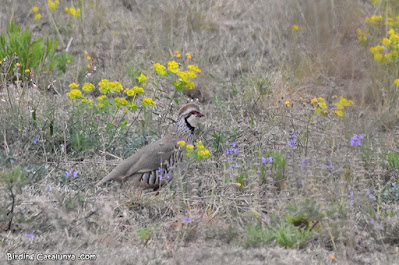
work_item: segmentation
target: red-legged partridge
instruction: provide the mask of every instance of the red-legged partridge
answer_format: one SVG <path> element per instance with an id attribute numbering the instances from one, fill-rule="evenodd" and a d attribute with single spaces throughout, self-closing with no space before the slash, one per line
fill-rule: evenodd
<path id="1" fill-rule="evenodd" d="M 177 144 L 178 141 L 184 141 L 189 144 L 193 144 L 193 138 L 194 130 L 200 117 L 204 116 L 200 111 L 199 107 L 194 103 L 188 103 L 179 110 L 177 126 L 175 132 L 171 133 L 156 141 L 142 148 L 128 158 L 124 160 L 100 181 L 95 185 L 99 186 L 108 181 L 115 180 L 132 182 L 134 186 L 144 189 L 152 189 L 156 190 L 161 186 L 170 180 L 169 170 L 182 160 L 182 151 Z"/>

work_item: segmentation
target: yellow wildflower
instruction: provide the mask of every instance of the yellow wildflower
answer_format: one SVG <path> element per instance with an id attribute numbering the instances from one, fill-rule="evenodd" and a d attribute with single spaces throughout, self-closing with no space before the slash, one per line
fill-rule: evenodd
<path id="1" fill-rule="evenodd" d="M 156 71 L 159 75 L 167 75 L 166 68 L 166 67 L 158 63 L 155 63 L 157 64 L 153 64 L 155 65 L 153 66 Z"/>
<path id="2" fill-rule="evenodd" d="M 187 68 L 188 69 L 194 72 L 201 73 L 201 68 L 200 70 L 197 66 L 193 65 L 188 65 Z"/>
<path id="3" fill-rule="evenodd" d="M 124 109 L 124 112 L 127 113 L 130 111 L 128 109 Z"/>
<path id="4" fill-rule="evenodd" d="M 133 89 L 134 93 L 141 94 L 143 94 L 144 93 L 144 89 L 140 87 L 135 86 Z"/>
<path id="5" fill-rule="evenodd" d="M 91 57 L 89 56 L 85 57 L 88 59 L 86 60 L 91 60 Z"/>
<path id="6" fill-rule="evenodd" d="M 129 96 L 132 96 L 136 93 L 131 89 L 126 88 L 124 92 L 125 93 Z"/>
<path id="7" fill-rule="evenodd" d="M 189 61 L 192 57 L 191 53 L 187 53 L 186 56 L 187 54 L 187 58 Z"/>
<path id="8" fill-rule="evenodd" d="M 383 38 L 383 39 L 382 43 L 386 46 L 390 46 L 391 44 L 391 40 L 386 38 Z"/>
<path id="9" fill-rule="evenodd" d="M 32 6 L 31 12 L 33 13 L 37 13 L 39 11 L 39 7 L 35 6 L 33 8 Z"/>
<path id="10" fill-rule="evenodd" d="M 176 55 L 177 58 L 181 58 L 181 55 L 179 54 Z"/>
<path id="11" fill-rule="evenodd" d="M 38 13 L 34 16 L 34 20 L 38 20 L 42 18 L 42 15 L 39 13 Z"/>
<path id="12" fill-rule="evenodd" d="M 179 54 L 180 53 L 179 50 L 175 50 L 174 53 L 175 54 Z"/>
<path id="13" fill-rule="evenodd" d="M 190 151 L 194 148 L 194 146 L 189 144 L 189 145 L 186 146 L 186 148 L 189 152 Z"/>
<path id="14" fill-rule="evenodd" d="M 286 101 L 285 104 L 288 108 L 289 106 L 289 101 Z"/>
<path id="15" fill-rule="evenodd" d="M 234 183 L 239 187 L 241 187 L 242 184 L 240 183 Z"/>
<path id="16" fill-rule="evenodd" d="M 60 0 L 57 0 L 54 2 L 50 0 L 48 0 L 48 6 L 51 11 L 52 11 L 56 10 L 60 2 L 58 1 Z"/>
<path id="17" fill-rule="evenodd" d="M 177 73 L 177 75 L 184 81 L 188 81 L 188 74 L 184 71 Z"/>
<path id="18" fill-rule="evenodd" d="M 195 87 L 195 83 L 193 82 L 186 82 L 186 88 L 189 90 L 193 89 Z"/>
<path id="19" fill-rule="evenodd" d="M 182 147 L 184 147 L 186 143 L 184 142 L 186 141 L 179 141 L 176 143 Z"/>
<path id="20" fill-rule="evenodd" d="M 25 72 L 28 73 L 31 71 L 28 69 L 26 69 Z"/>
<path id="21" fill-rule="evenodd" d="M 395 34 L 395 30 L 394 29 L 390 29 L 387 33 L 390 35 L 391 35 Z"/>
<path id="22" fill-rule="evenodd" d="M 179 67 L 179 64 L 178 63 L 174 61 L 170 61 L 169 63 L 168 61 L 168 70 L 173 73 L 175 73 L 175 74 L 179 72 L 181 70 L 177 67 Z"/>
<path id="23" fill-rule="evenodd" d="M 87 64 L 87 68 L 90 69 L 91 69 L 91 65 L 89 64 Z"/>
<path id="24" fill-rule="evenodd" d="M 300 30 L 299 29 L 299 26 L 296 24 L 293 25 L 293 30 L 296 31 Z"/>
<path id="25" fill-rule="evenodd" d="M 376 16 L 374 15 L 370 17 L 366 17 L 365 21 L 367 22 L 365 23 L 371 24 L 369 25 L 376 24 L 382 21 L 383 17 L 381 16 Z"/>
<path id="26" fill-rule="evenodd" d="M 196 72 L 190 71 L 186 71 L 187 74 L 189 78 L 195 79 L 197 76 L 195 73 Z"/>
<path id="27" fill-rule="evenodd" d="M 108 97 L 105 95 L 103 95 L 97 98 L 98 101 L 102 101 L 104 99 Z"/>
<path id="28" fill-rule="evenodd" d="M 76 89 L 71 90 L 68 94 L 67 92 L 67 95 L 70 99 L 83 98 L 83 97 L 80 90 Z"/>
<path id="29" fill-rule="evenodd" d="M 381 54 L 374 54 L 374 59 L 379 62 L 381 62 L 383 58 L 383 55 Z"/>
<path id="30" fill-rule="evenodd" d="M 342 117 L 343 117 L 344 114 L 342 110 L 335 110 L 334 112 L 337 116 Z"/>
<path id="31" fill-rule="evenodd" d="M 82 88 L 82 90 L 87 92 L 92 91 L 95 86 L 91 83 L 85 83 Z"/>
<path id="32" fill-rule="evenodd" d="M 395 85 L 399 86 L 399 79 L 396 79 L 394 82 Z"/>
<path id="33" fill-rule="evenodd" d="M 75 89 L 79 87 L 79 85 L 74 82 L 69 85 L 69 86 L 71 89 Z"/>
<path id="34" fill-rule="evenodd" d="M 141 74 L 138 78 L 139 82 L 142 82 L 147 80 L 147 78 L 142 72 Z"/>
<path id="35" fill-rule="evenodd" d="M 384 49 L 381 45 L 375 45 L 377 46 L 370 47 L 370 51 L 372 54 L 376 54 L 381 53 L 385 50 Z"/>
<path id="36" fill-rule="evenodd" d="M 145 98 L 142 100 L 143 106 L 149 106 L 154 104 L 153 100 L 150 98 Z"/>

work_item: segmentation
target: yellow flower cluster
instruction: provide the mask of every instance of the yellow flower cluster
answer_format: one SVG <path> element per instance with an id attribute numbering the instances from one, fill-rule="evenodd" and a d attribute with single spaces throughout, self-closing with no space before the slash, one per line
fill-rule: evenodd
<path id="1" fill-rule="evenodd" d="M 182 141 L 178 141 L 177 144 L 181 146 L 179 147 L 184 147 L 186 143 L 187 142 L 180 140 Z"/>
<path id="2" fill-rule="evenodd" d="M 54 1 L 54 2 L 50 0 L 48 0 L 48 6 L 51 11 L 54 11 L 58 8 L 59 2 L 60 4 L 59 0 Z"/>
<path id="3" fill-rule="evenodd" d="M 326 114 L 327 112 L 327 106 L 325 102 L 325 99 L 321 97 L 317 98 L 319 99 L 315 98 L 311 100 L 311 104 L 313 105 L 315 109 L 318 114 L 322 113 Z"/>
<path id="4" fill-rule="evenodd" d="M 362 43 L 367 43 L 368 39 L 370 35 L 368 33 L 364 33 L 359 27 L 357 30 L 357 37 L 359 42 Z"/>
<path id="5" fill-rule="evenodd" d="M 141 75 L 137 78 L 140 83 L 146 81 L 147 79 L 147 78 L 142 72 Z"/>
<path id="6" fill-rule="evenodd" d="M 158 75 L 168 76 L 168 72 L 172 73 L 177 75 L 178 77 L 173 83 L 177 90 L 177 91 L 181 91 L 185 88 L 189 89 L 190 90 L 194 88 L 195 84 L 191 79 L 195 79 L 196 78 L 198 73 L 201 73 L 201 70 L 196 66 L 192 65 L 188 65 L 187 67 L 188 71 L 181 71 L 179 68 L 179 64 L 173 60 L 168 62 L 168 67 L 166 71 L 166 67 L 158 63 L 154 64 L 154 68 Z M 191 54 L 187 53 L 189 54 L 187 56 L 191 58 Z"/>
<path id="7" fill-rule="evenodd" d="M 144 98 L 142 101 L 143 106 L 149 106 L 154 104 L 153 100 L 150 98 Z"/>
<path id="8" fill-rule="evenodd" d="M 67 96 L 72 100 L 77 99 L 83 99 L 84 97 L 82 95 L 81 91 L 78 89 L 72 89 L 68 94 L 67 92 Z"/>
<path id="9" fill-rule="evenodd" d="M 95 86 L 91 83 L 85 83 L 82 88 L 82 90 L 88 92 L 92 91 Z"/>
<path id="10" fill-rule="evenodd" d="M 34 20 L 38 20 L 42 18 L 42 15 L 39 13 L 37 13 L 36 15 L 35 13 Z"/>
<path id="11" fill-rule="evenodd" d="M 65 12 L 74 17 L 79 17 L 81 13 L 81 12 L 80 8 L 76 9 L 75 7 L 69 7 L 71 8 L 65 7 Z"/>
<path id="12" fill-rule="evenodd" d="M 368 17 L 367 16 L 365 20 L 367 24 L 371 25 L 379 23 L 383 20 L 383 18 L 380 14 L 379 16 L 373 15 L 374 16 Z"/>
<path id="13" fill-rule="evenodd" d="M 195 155 L 196 160 L 198 161 L 202 161 L 203 159 L 211 156 L 210 151 L 204 147 L 204 146 L 201 140 L 194 144 L 197 148 L 196 150 L 192 150 L 194 149 L 194 146 L 189 144 L 187 146 L 185 141 L 178 141 L 177 143 L 180 147 L 184 147 L 186 144 L 186 150 L 185 154 L 188 156 Z"/>
<path id="14" fill-rule="evenodd" d="M 383 64 L 385 64 L 390 63 L 395 61 L 395 58 L 399 58 L 399 34 L 395 33 L 395 30 L 392 29 L 388 31 L 389 38 L 383 38 L 381 43 L 385 46 L 384 47 L 381 45 L 377 45 L 370 48 L 370 52 L 374 55 L 374 59 L 379 62 Z"/>
<path id="15" fill-rule="evenodd" d="M 167 74 L 166 67 L 158 63 L 157 63 L 152 67 L 154 67 L 156 72 L 160 75 L 167 76 Z"/>
<path id="16" fill-rule="evenodd" d="M 344 115 L 344 108 L 348 106 L 352 105 L 355 103 L 351 100 L 348 100 L 345 98 L 341 96 L 339 101 L 335 103 L 335 105 L 337 108 L 337 110 L 334 110 L 334 113 L 338 116 L 343 117 Z"/>
<path id="17" fill-rule="evenodd" d="M 129 102 L 125 99 L 123 98 L 116 97 L 114 100 L 117 104 L 118 109 L 121 105 L 124 106 L 128 105 Z"/>
<path id="18" fill-rule="evenodd" d="M 174 61 L 170 61 L 169 63 L 168 61 L 168 71 L 172 73 L 176 73 L 175 74 L 179 72 L 180 71 L 179 66 L 179 64 L 178 63 Z"/>
<path id="19" fill-rule="evenodd" d="M 35 6 L 33 8 L 32 6 L 31 12 L 33 13 L 37 13 L 39 11 L 39 7 Z"/>
<path id="20" fill-rule="evenodd" d="M 102 79 L 99 83 L 99 90 L 101 93 L 106 95 L 106 94 L 110 93 L 119 92 L 123 90 L 123 86 L 118 82 L 117 81 L 113 82 L 110 82 L 110 81 L 106 79 Z"/>

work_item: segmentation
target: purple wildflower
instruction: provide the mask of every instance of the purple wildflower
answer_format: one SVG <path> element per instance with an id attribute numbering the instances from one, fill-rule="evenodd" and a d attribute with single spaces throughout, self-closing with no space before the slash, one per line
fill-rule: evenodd
<path id="1" fill-rule="evenodd" d="M 273 162 L 273 157 L 269 156 L 271 157 L 268 158 L 269 162 Z"/>
<path id="2" fill-rule="evenodd" d="M 77 177 L 77 176 L 79 172 L 77 171 L 76 170 L 73 174 L 73 177 Z"/>
<path id="3" fill-rule="evenodd" d="M 374 219 L 371 219 L 371 224 L 374 224 L 375 223 Z"/>
<path id="4" fill-rule="evenodd" d="M 38 139 L 36 138 L 35 138 L 31 141 L 35 144 L 37 144 Z"/>
<path id="5" fill-rule="evenodd" d="M 65 173 L 67 177 L 71 176 L 72 172 L 68 171 L 65 171 Z"/>
<path id="6" fill-rule="evenodd" d="M 191 223 L 192 218 L 188 217 L 189 218 L 185 217 L 184 217 L 182 221 L 184 223 Z"/>
<path id="7" fill-rule="evenodd" d="M 26 233 L 25 232 L 25 237 L 29 237 L 29 238 L 33 239 L 34 236 L 33 233 L 28 234 Z"/>
<path id="8" fill-rule="evenodd" d="M 351 139 L 351 146 L 359 146 L 361 145 L 361 141 L 364 137 L 364 134 L 359 135 L 359 136 L 356 134 L 355 133 Z"/>
<path id="9" fill-rule="evenodd" d="M 351 194 L 352 198 L 354 195 L 352 191 Z"/>
<path id="10" fill-rule="evenodd" d="M 166 178 L 168 178 L 169 180 L 170 176 L 168 172 L 166 174 Z"/>
<path id="11" fill-rule="evenodd" d="M 372 199 L 373 197 L 372 193 L 371 195 L 370 193 L 369 198 Z"/>
<path id="12" fill-rule="evenodd" d="M 163 176 L 162 178 L 162 175 L 159 175 L 159 180 L 162 180 Z"/>
<path id="13" fill-rule="evenodd" d="M 354 203 L 353 199 L 352 201 L 351 199 L 350 205 L 353 205 Z"/>
<path id="14" fill-rule="evenodd" d="M 52 187 L 50 185 L 48 188 L 48 192 L 51 192 L 52 191 Z"/>
<path id="15" fill-rule="evenodd" d="M 351 189 L 351 185 L 348 185 L 349 192 Z"/>
<path id="16" fill-rule="evenodd" d="M 236 142 L 233 142 L 232 147 L 235 147 L 236 146 Z"/>
<path id="17" fill-rule="evenodd" d="M 268 159 L 263 157 L 262 158 L 262 163 L 267 163 L 268 161 Z"/>

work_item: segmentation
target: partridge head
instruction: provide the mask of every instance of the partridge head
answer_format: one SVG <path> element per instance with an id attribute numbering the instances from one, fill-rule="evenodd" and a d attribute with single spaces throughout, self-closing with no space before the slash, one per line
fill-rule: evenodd
<path id="1" fill-rule="evenodd" d="M 203 116 L 198 105 L 194 103 L 189 103 L 182 107 L 178 114 L 177 126 L 173 132 L 154 142 L 142 148 L 128 158 L 124 160 L 100 181 L 96 185 L 98 186 L 108 181 L 115 180 L 132 182 L 134 186 L 146 189 L 151 188 L 155 190 L 169 181 L 172 177 L 170 172 L 176 164 L 182 160 L 182 151 L 177 144 L 178 141 L 184 141 L 190 144 L 193 143 L 194 130 L 198 123 L 199 119 Z"/>

